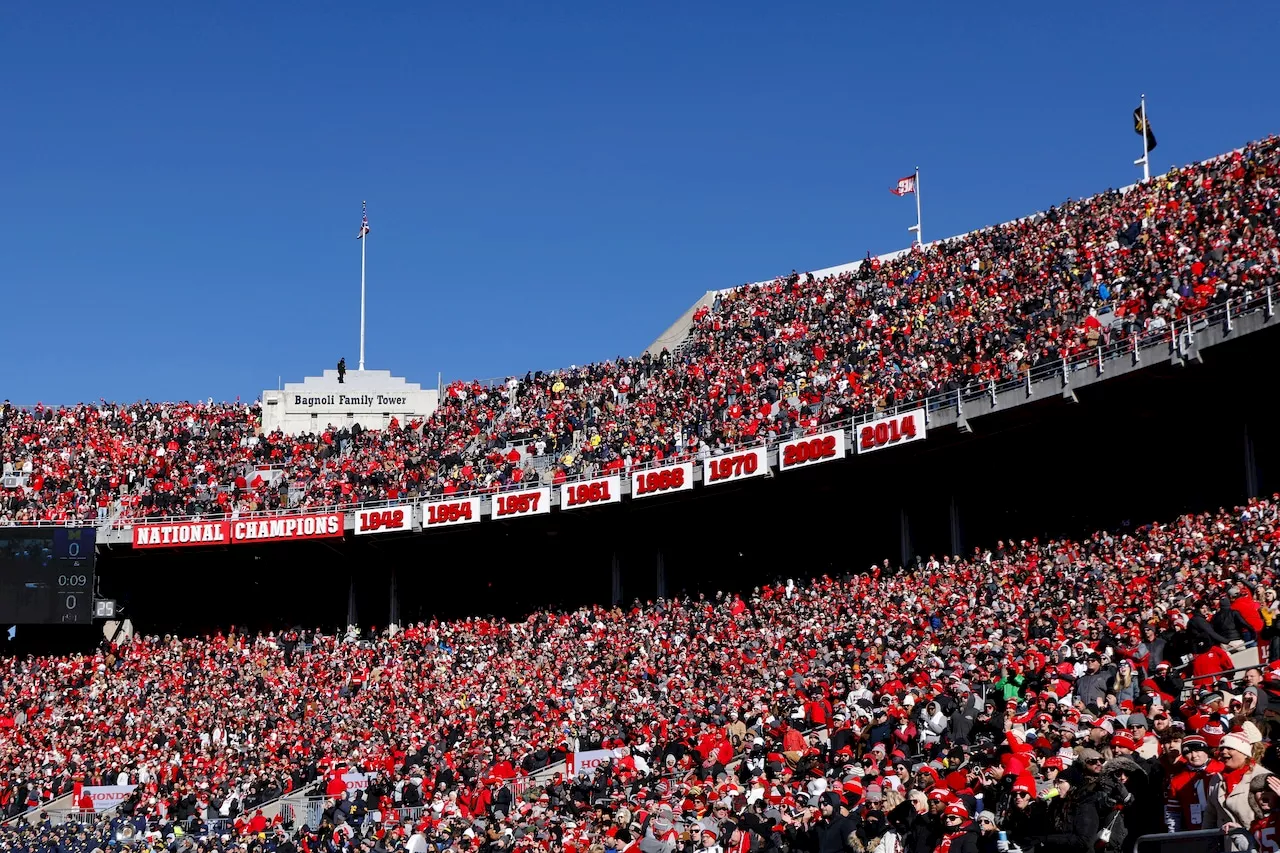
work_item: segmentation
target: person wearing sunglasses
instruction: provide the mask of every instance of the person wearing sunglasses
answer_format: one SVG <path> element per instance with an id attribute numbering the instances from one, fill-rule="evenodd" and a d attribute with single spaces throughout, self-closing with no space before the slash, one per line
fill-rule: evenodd
<path id="1" fill-rule="evenodd" d="M 1055 785 L 1058 793 L 1049 803 L 1047 817 L 1023 847 L 1027 849 L 1034 844 L 1037 853 L 1091 853 L 1094 849 L 1094 842 L 1101 827 L 1097 807 L 1081 762 L 1077 760 L 1058 775 Z"/>
<path id="2" fill-rule="evenodd" d="M 988 810 L 983 810 L 978 815 L 976 823 L 978 831 L 978 845 L 979 853 L 1008 853 L 1009 847 L 1009 841 L 1000 841 L 995 812 Z"/>
<path id="3" fill-rule="evenodd" d="M 1028 773 L 1018 777 L 1012 786 L 1011 803 L 1002 823 L 1009 842 L 1025 850 L 1030 848 L 1032 838 L 1038 834 L 1042 834 L 1048 814 L 1048 802 L 1037 796 L 1037 784 L 1033 775 Z"/>
<path id="4" fill-rule="evenodd" d="M 979 853 L 978 833 L 967 808 L 963 802 L 957 801 L 947 805 L 942 814 L 942 836 L 935 849 L 935 853 Z"/>

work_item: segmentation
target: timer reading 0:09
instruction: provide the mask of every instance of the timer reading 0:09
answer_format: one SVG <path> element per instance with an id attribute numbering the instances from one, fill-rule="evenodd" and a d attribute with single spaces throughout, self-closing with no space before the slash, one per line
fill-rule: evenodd
<path id="1" fill-rule="evenodd" d="M 64 574 L 58 576 L 58 587 L 88 587 L 88 576 L 84 574 Z"/>

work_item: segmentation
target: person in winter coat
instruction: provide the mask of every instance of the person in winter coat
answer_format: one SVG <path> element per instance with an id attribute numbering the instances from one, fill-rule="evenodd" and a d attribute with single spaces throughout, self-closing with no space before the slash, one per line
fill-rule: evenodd
<path id="1" fill-rule="evenodd" d="M 1090 652 L 1086 658 L 1087 673 L 1078 678 L 1075 685 L 1076 699 L 1081 702 L 1089 709 L 1100 709 L 1104 707 L 1109 682 L 1115 673 L 1114 669 L 1101 666 L 1101 656 L 1096 652 Z"/>
<path id="2" fill-rule="evenodd" d="M 846 853 L 850 850 L 849 840 L 858 828 L 857 822 L 841 813 L 841 796 L 833 791 L 822 793 L 816 815 L 813 811 L 808 812 L 800 822 L 794 837 L 794 848 L 812 853 Z M 793 827 L 797 822 L 792 818 Z"/>
<path id="3" fill-rule="evenodd" d="M 935 744 L 939 743 L 947 731 L 949 722 L 948 717 L 944 715 L 938 702 L 930 701 L 924 708 L 918 727 L 920 741 L 921 745 L 926 751 Z"/>
<path id="4" fill-rule="evenodd" d="M 1218 609 L 1211 618 L 1211 624 L 1214 630 L 1230 643 L 1242 643 L 1246 634 L 1251 632 L 1250 625 L 1241 612 L 1233 608 L 1231 599 L 1227 596 L 1223 596 L 1220 600 Z"/>
<path id="5" fill-rule="evenodd" d="M 1116 672 L 1108 686 L 1108 693 L 1114 696 L 1115 705 L 1119 706 L 1126 702 L 1135 703 L 1140 693 L 1140 679 L 1132 663 L 1126 659 L 1122 659 L 1117 665 Z"/>
<path id="6" fill-rule="evenodd" d="M 977 842 L 980 853 L 1008 853 L 1008 841 L 1001 845 L 998 839 L 999 826 L 996 821 L 996 815 L 987 809 L 979 813 L 977 822 L 978 834 Z"/>
<path id="7" fill-rule="evenodd" d="M 1084 785 L 1085 780 L 1078 761 L 1059 774 L 1055 784 L 1059 795 L 1053 799 L 1049 808 L 1048 833 L 1033 837 L 1032 841 L 1038 844 L 1037 853 L 1091 853 L 1099 828 L 1098 812 Z"/>
<path id="8" fill-rule="evenodd" d="M 886 812 L 890 827 L 897 833 L 904 853 L 931 853 L 941 835 L 941 824 L 939 818 L 931 813 L 926 796 L 922 791 L 914 790 L 908 794 L 907 800 Z"/>
<path id="9" fill-rule="evenodd" d="M 1224 769 L 1210 779 L 1207 795 L 1209 807 L 1205 817 L 1205 828 L 1221 828 L 1228 829 L 1238 826 L 1248 829 L 1261 815 L 1256 814 L 1250 792 L 1250 787 L 1255 778 L 1268 776 L 1270 772 L 1255 762 L 1252 756 L 1252 746 L 1243 734 L 1232 732 L 1221 738 L 1219 745 L 1220 758 Z"/>
<path id="10" fill-rule="evenodd" d="M 1207 600 L 1203 600 L 1197 605 L 1195 614 L 1189 620 L 1186 629 L 1190 636 L 1191 644 L 1201 640 L 1212 645 L 1226 645 L 1231 641 L 1215 629 L 1211 621 L 1214 617 L 1213 605 Z"/>
<path id="11" fill-rule="evenodd" d="M 849 840 L 852 853 L 899 853 L 896 835 L 889 826 L 884 811 L 877 805 L 868 807 L 863 814 L 859 829 L 855 831 Z"/>
<path id="12" fill-rule="evenodd" d="M 1024 849 L 1029 849 L 1032 838 L 1043 833 L 1043 829 L 1048 813 L 1048 802 L 1037 797 L 1037 788 L 1035 778 L 1030 775 L 1023 775 L 1016 779 L 1013 786 L 1011 805 L 1003 819 L 1001 826 L 1006 832 L 1009 841 Z"/>
<path id="13" fill-rule="evenodd" d="M 935 849 L 935 853 L 979 853 L 977 828 L 971 819 L 967 807 L 961 802 L 957 801 L 948 805 L 943 811 L 943 833 Z"/>

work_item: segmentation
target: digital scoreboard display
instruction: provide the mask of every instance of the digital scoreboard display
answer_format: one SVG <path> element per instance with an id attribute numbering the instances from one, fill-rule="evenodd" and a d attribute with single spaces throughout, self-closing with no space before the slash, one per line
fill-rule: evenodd
<path id="1" fill-rule="evenodd" d="M 95 560 L 95 528 L 58 527 L 40 528 L 0 527 L 0 630 L 14 624 L 92 624 Z"/>

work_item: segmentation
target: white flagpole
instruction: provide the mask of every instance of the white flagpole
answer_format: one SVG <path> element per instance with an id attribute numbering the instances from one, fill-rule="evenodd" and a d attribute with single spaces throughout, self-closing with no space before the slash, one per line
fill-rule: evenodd
<path id="1" fill-rule="evenodd" d="M 365 268 L 366 248 L 368 233 L 363 231 L 364 218 L 362 218 L 361 255 L 361 292 L 360 315 L 360 338 L 359 361 L 358 370 L 364 371 L 365 341 Z"/>
<path id="2" fill-rule="evenodd" d="M 923 242 L 921 222 L 921 209 L 920 188 L 919 175 L 920 171 L 918 165 L 915 170 L 915 190 L 917 206 L 917 220 L 916 231 L 917 243 L 922 246 Z"/>
<path id="3" fill-rule="evenodd" d="M 1142 131 L 1143 157 L 1142 162 L 1144 173 L 1144 182 L 1149 181 L 1149 164 L 1148 137 L 1148 130 L 1147 119 L 1145 109 L 1145 93 L 1142 93 L 1140 102 L 1142 121 L 1143 126 Z"/>

